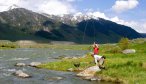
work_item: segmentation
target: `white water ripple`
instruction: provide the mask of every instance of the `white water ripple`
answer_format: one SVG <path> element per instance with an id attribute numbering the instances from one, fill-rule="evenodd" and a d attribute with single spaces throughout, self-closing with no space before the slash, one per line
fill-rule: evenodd
<path id="1" fill-rule="evenodd" d="M 20 60 L 28 60 L 30 58 L 14 58 L 9 60 L 12 61 L 17 60 L 15 61 Z"/>

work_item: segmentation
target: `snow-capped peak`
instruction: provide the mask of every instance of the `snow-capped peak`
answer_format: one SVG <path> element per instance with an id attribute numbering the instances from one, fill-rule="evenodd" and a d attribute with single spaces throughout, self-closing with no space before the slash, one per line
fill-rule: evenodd
<path id="1" fill-rule="evenodd" d="M 75 14 L 74 14 L 71 20 L 80 22 L 81 21 L 83 20 L 96 19 L 98 20 L 100 18 L 92 13 L 86 13 L 84 14 L 80 12 Z"/>
<path id="2" fill-rule="evenodd" d="M 21 8 L 15 4 L 14 4 L 7 9 L 9 10 L 16 9 L 17 8 Z"/>
<path id="3" fill-rule="evenodd" d="M 97 12 L 92 12 L 94 13 L 90 12 L 86 13 L 79 12 L 74 14 L 70 14 L 58 15 L 59 16 L 54 15 L 50 15 L 42 13 L 42 15 L 46 16 L 52 19 L 56 19 L 56 18 L 60 21 L 66 23 L 68 23 L 72 21 L 75 22 L 80 22 L 84 20 L 94 19 L 99 20 L 99 18 L 105 17 L 104 16 L 104 15 Z"/>

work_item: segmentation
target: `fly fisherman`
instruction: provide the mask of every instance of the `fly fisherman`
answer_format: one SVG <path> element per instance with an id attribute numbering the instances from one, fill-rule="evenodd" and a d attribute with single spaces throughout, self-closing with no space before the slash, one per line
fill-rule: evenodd
<path id="1" fill-rule="evenodd" d="M 93 50 L 93 55 L 96 65 L 100 67 L 98 68 L 104 68 L 103 65 L 106 58 L 107 57 L 98 55 L 99 53 L 99 45 L 94 42 L 93 46 L 92 44 Z"/>

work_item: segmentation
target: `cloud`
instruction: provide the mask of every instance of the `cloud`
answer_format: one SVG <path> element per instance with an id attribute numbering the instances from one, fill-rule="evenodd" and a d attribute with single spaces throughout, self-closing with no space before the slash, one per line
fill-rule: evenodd
<path id="1" fill-rule="evenodd" d="M 144 33 L 146 33 L 146 27 L 146 22 L 144 22 L 142 26 L 143 26 L 142 29 L 144 31 L 145 31 Z"/>
<path id="2" fill-rule="evenodd" d="M 92 16 L 94 18 L 96 18 L 94 19 L 101 17 L 99 18 L 109 19 L 105 14 L 98 11 L 94 12 L 89 12 L 85 13 L 89 16 Z"/>
<path id="3" fill-rule="evenodd" d="M 110 18 L 110 20 L 119 24 L 125 25 L 130 27 L 137 31 L 138 32 L 142 33 L 146 33 L 146 21 L 145 23 L 143 22 L 131 21 L 127 21 L 120 19 L 116 16 L 117 17 Z"/>
<path id="4" fill-rule="evenodd" d="M 146 28 L 146 21 L 143 25 L 144 28 Z"/>
<path id="5" fill-rule="evenodd" d="M 39 6 L 38 10 L 45 13 L 57 15 L 64 14 L 74 13 L 76 11 L 72 5 L 68 2 L 62 1 L 64 2 L 57 0 L 51 0 L 49 1 L 48 1 L 44 3 Z"/>
<path id="6" fill-rule="evenodd" d="M 19 0 L 0 0 L 0 12 L 8 10 L 9 7 L 14 4 L 18 4 L 19 2 Z"/>
<path id="7" fill-rule="evenodd" d="M 66 0 L 64 1 L 73 2 L 77 0 L 75 0 Z"/>
<path id="8" fill-rule="evenodd" d="M 83 0 L 63 0 L 61 1 L 73 2 L 81 1 Z"/>
<path id="9" fill-rule="evenodd" d="M 112 5 L 112 9 L 116 12 L 120 13 L 134 8 L 138 6 L 139 3 L 138 0 L 117 0 L 113 6 Z"/>
<path id="10" fill-rule="evenodd" d="M 86 12 L 91 12 L 95 11 L 91 8 L 87 8 L 83 10 Z"/>
<path id="11" fill-rule="evenodd" d="M 37 11 L 45 13 L 57 15 L 62 14 L 66 14 L 73 13 L 77 11 L 73 5 L 72 2 L 77 1 L 79 0 L 37 0 L 39 1 L 33 0 L 6 0 L 8 1 L 4 0 L 0 0 L 0 7 L 1 7 L 0 11 L 4 11 L 9 9 L 8 8 L 14 4 L 15 4 L 21 7 L 26 8 L 30 10 Z"/>

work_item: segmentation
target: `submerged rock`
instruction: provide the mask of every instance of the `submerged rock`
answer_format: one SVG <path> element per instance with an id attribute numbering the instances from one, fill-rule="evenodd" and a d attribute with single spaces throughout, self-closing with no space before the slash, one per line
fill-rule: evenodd
<path id="1" fill-rule="evenodd" d="M 60 56 L 53 58 L 56 59 L 64 59 L 65 57 L 65 55 L 60 55 Z"/>
<path id="2" fill-rule="evenodd" d="M 93 77 L 89 80 L 94 81 L 98 81 L 96 80 L 100 81 L 102 79 L 97 77 Z"/>
<path id="3" fill-rule="evenodd" d="M 27 65 L 24 63 L 16 63 L 15 66 L 22 67 Z"/>
<path id="4" fill-rule="evenodd" d="M 40 62 L 31 62 L 29 65 L 29 66 L 36 67 L 42 63 Z"/>
<path id="5" fill-rule="evenodd" d="M 73 72 L 75 70 L 72 68 L 70 68 L 66 71 L 69 71 Z"/>
<path id="6" fill-rule="evenodd" d="M 15 75 L 22 78 L 30 78 L 31 76 L 25 73 L 21 70 L 19 70 L 15 72 L 14 75 Z"/>
<path id="7" fill-rule="evenodd" d="M 65 57 L 62 59 L 72 59 L 72 57 Z"/>
<path id="8" fill-rule="evenodd" d="M 94 77 L 95 73 L 99 71 L 101 71 L 101 69 L 97 66 L 94 66 L 90 67 L 81 72 L 77 74 L 77 76 L 84 77 Z"/>
<path id="9" fill-rule="evenodd" d="M 125 54 L 135 53 L 137 51 L 134 49 L 126 49 L 121 52 Z"/>
<path id="10" fill-rule="evenodd" d="M 78 59 L 78 57 L 72 57 L 72 59 Z"/>
<path id="11" fill-rule="evenodd" d="M 30 58 L 12 58 L 14 59 L 9 59 L 12 60 L 28 60 Z"/>
<path id="12" fill-rule="evenodd" d="M 98 77 L 83 77 L 83 79 L 84 79 L 92 81 L 100 81 L 102 79 Z"/>
<path id="13" fill-rule="evenodd" d="M 62 77 L 51 77 L 47 78 L 47 80 L 52 81 L 58 80 L 62 80 L 64 78 Z"/>

